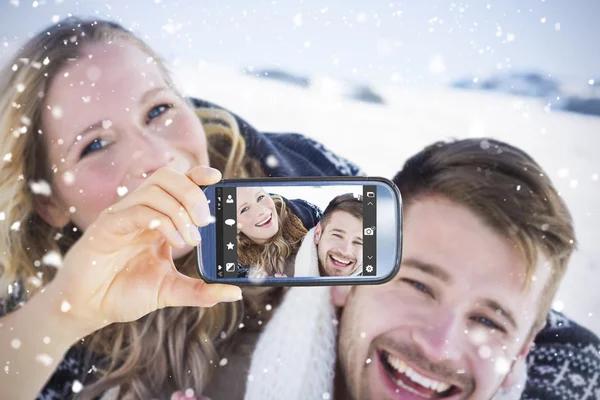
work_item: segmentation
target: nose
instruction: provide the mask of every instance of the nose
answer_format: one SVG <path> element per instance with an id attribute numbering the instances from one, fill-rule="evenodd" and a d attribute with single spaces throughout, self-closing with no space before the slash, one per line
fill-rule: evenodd
<path id="1" fill-rule="evenodd" d="M 428 358 L 433 361 L 453 360 L 457 360 L 461 357 L 460 348 L 461 338 L 460 334 L 461 330 L 461 326 L 459 317 L 456 312 L 449 310 L 444 310 L 434 315 L 430 315 L 428 319 L 424 321 L 412 331 L 412 337 L 414 341 Z"/>
<path id="2" fill-rule="evenodd" d="M 174 160 L 174 156 L 168 143 L 161 138 L 151 134 L 146 134 L 141 131 L 131 136 L 130 147 L 130 152 L 132 159 L 131 175 L 137 178 L 145 178 L 151 175 L 158 169 L 168 165 Z"/>

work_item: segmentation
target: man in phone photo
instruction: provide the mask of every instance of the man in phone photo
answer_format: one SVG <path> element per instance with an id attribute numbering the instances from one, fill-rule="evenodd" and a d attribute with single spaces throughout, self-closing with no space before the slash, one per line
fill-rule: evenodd
<path id="1" fill-rule="evenodd" d="M 363 197 L 350 193 L 335 196 L 330 202 L 323 213 L 321 221 L 307 233 L 297 254 L 295 264 L 295 277 L 312 276 L 359 276 L 362 272 L 363 248 Z"/>
<path id="2" fill-rule="evenodd" d="M 600 390 L 600 341 L 593 333 L 550 308 L 576 243 L 573 223 L 569 210 L 543 169 L 522 150 L 492 139 L 466 139 L 432 144 L 408 160 L 393 180 L 402 193 L 404 208 L 402 264 L 399 273 L 386 284 L 291 289 L 259 340 L 250 371 L 250 377 L 272 362 L 265 354 L 267 350 L 281 371 L 289 365 L 310 365 L 301 379 L 313 392 L 332 399 L 559 399 L 596 399 Z M 318 318 L 285 337 L 286 312 Z M 264 373 L 258 381 L 248 382 L 249 393 L 259 393 L 276 378 Z M 307 344 L 302 355 L 289 349 Z"/>

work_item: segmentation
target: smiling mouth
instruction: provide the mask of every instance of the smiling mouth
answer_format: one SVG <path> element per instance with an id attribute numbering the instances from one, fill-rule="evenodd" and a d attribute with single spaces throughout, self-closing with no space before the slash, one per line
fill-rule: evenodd
<path id="1" fill-rule="evenodd" d="M 344 269 L 350 266 L 353 262 L 352 260 L 349 261 L 343 258 L 329 254 L 329 259 L 333 266 L 337 268 Z"/>
<path id="2" fill-rule="evenodd" d="M 426 399 L 444 399 L 462 392 L 462 390 L 453 384 L 434 379 L 430 376 L 426 377 L 416 371 L 412 368 L 404 361 L 397 357 L 385 351 L 378 351 L 380 360 L 387 375 L 397 388 L 396 392 L 405 391 Z"/>
<path id="3" fill-rule="evenodd" d="M 255 226 L 260 227 L 262 227 L 269 224 L 272 220 L 272 214 L 270 214 L 266 219 L 256 224 L 255 225 Z"/>

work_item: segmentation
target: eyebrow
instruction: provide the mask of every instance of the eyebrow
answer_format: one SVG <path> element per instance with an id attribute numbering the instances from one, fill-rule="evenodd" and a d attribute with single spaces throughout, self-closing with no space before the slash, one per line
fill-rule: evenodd
<path id="1" fill-rule="evenodd" d="M 422 272 L 433 276 L 445 283 L 448 284 L 452 283 L 453 281 L 452 277 L 445 271 L 440 267 L 434 264 L 424 262 L 414 259 L 406 259 L 402 264 L 406 267 L 414 268 Z"/>
<path id="2" fill-rule="evenodd" d="M 496 314 L 498 313 L 508 320 L 508 321 L 512 326 L 515 330 L 518 330 L 518 326 L 514 317 L 512 313 L 504 308 L 496 301 L 492 299 L 484 299 L 480 301 L 483 305 L 483 306 L 491 310 Z"/>
<path id="3" fill-rule="evenodd" d="M 103 120 L 100 120 L 89 126 L 85 129 L 77 134 L 66 150 L 66 154 L 69 154 L 73 146 L 78 142 L 77 137 L 81 136 L 83 140 L 83 138 L 90 133 L 98 129 L 102 126 Z M 168 88 L 164 86 L 160 86 L 147 91 L 144 93 L 140 99 L 139 104 L 143 104 L 149 101 L 153 97 L 162 92 L 167 90 Z"/>
<path id="4" fill-rule="evenodd" d="M 245 204 L 246 206 L 248 202 L 245 202 L 243 203 L 239 206 L 237 210 L 239 211 L 240 209 L 241 207 L 242 209 Z M 259 190 L 259 191 L 255 193 L 255 197 L 260 194 L 263 193 L 263 190 Z"/>

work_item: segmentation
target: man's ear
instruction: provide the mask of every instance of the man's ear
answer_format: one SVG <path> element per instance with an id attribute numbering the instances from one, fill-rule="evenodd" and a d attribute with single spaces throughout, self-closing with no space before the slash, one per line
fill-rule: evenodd
<path id="1" fill-rule="evenodd" d="M 35 209 L 39 216 L 48 224 L 55 228 L 61 229 L 69 223 L 69 219 L 68 214 L 54 196 L 50 196 L 36 195 L 34 198 L 34 203 Z"/>
<path id="2" fill-rule="evenodd" d="M 502 387 L 507 388 L 512 387 L 518 384 L 524 385 L 523 378 L 526 374 L 527 365 L 525 360 L 531 348 L 534 343 L 535 338 L 539 332 L 543 329 L 544 325 L 542 325 L 535 328 L 532 333 L 527 339 L 527 345 L 525 345 L 519 354 L 510 371 L 505 378 L 502 384 Z"/>
<path id="3" fill-rule="evenodd" d="M 318 245 L 319 242 L 321 237 L 322 231 L 322 225 L 320 221 L 315 227 L 314 238 L 314 244 L 317 245 Z"/>
<path id="4" fill-rule="evenodd" d="M 343 307 L 347 300 L 353 286 L 347 285 L 342 286 L 331 286 L 331 296 L 333 305 L 337 307 Z"/>

